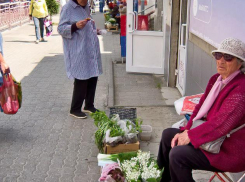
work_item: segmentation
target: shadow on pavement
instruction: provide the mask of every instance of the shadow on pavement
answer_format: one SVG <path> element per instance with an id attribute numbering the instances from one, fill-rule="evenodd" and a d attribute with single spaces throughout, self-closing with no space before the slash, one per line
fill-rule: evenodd
<path id="1" fill-rule="evenodd" d="M 50 134 L 54 134 L 61 131 L 64 127 L 69 130 L 69 127 L 65 127 L 64 123 L 68 115 L 71 98 L 72 83 L 67 79 L 62 55 L 54 55 L 56 56 L 44 57 L 30 74 L 21 80 L 23 96 L 22 106 L 16 115 L 6 115 L 1 113 L 0 121 L 0 143 L 3 142 L 1 138 L 4 138 L 4 142 L 11 142 L 15 142 L 11 145 L 16 145 L 15 149 L 16 155 L 21 148 L 20 142 L 30 147 L 39 145 L 43 142 L 45 143 L 49 141 Z M 9 148 L 1 148 L 0 157 L 0 159 Z M 68 125 L 72 128 L 74 120 L 68 120 L 67 126 Z M 58 138 L 54 141 L 58 142 Z M 27 151 L 28 154 L 31 151 Z"/>
<path id="2" fill-rule="evenodd" d="M 55 55 L 43 58 L 30 74 L 21 80 L 23 92 L 23 100 L 21 109 L 14 115 L 6 115 L 1 112 L 0 123 L 0 154 L 1 164 L 1 168 L 6 170 L 0 173 L 0 181 L 9 174 L 9 177 L 21 176 L 22 181 L 35 181 L 40 178 L 40 174 L 43 170 L 47 172 L 52 181 L 57 181 L 63 174 L 56 170 L 51 170 L 54 168 L 64 168 L 68 167 L 72 168 L 71 172 L 67 171 L 66 176 L 71 182 L 75 176 L 74 172 L 82 162 L 85 167 L 86 173 L 78 172 L 84 177 L 90 178 L 94 177 L 98 179 L 99 175 L 85 175 L 91 166 L 97 164 L 90 161 L 84 161 L 85 158 L 92 158 L 93 153 L 89 152 L 95 147 L 92 137 L 95 129 L 92 123 L 91 119 L 82 120 L 73 118 L 69 116 L 69 109 L 71 102 L 72 89 L 73 89 L 72 81 L 69 81 L 66 75 L 64 61 L 62 55 Z M 34 173 L 26 172 L 21 169 L 27 168 L 29 166 L 37 171 Z M 69 166 L 62 163 L 66 159 L 73 165 Z M 96 167 L 95 174 L 99 172 Z M 16 174 L 11 176 L 13 170 Z M 85 146 L 87 150 L 83 150 Z M 8 167 L 10 163 L 11 169 Z M 18 168 L 20 170 L 14 170 Z"/>
<path id="3" fill-rule="evenodd" d="M 17 141 L 22 143 L 29 142 L 34 139 L 27 134 L 19 133 L 21 132 L 17 129 L 7 128 L 0 128 L 0 145 L 2 145 L 4 143 L 13 142 L 17 142 Z"/>
<path id="4" fill-rule="evenodd" d="M 12 42 L 25 43 L 33 43 L 35 41 L 26 41 L 17 40 L 13 41 L 4 41 L 7 42 Z"/>

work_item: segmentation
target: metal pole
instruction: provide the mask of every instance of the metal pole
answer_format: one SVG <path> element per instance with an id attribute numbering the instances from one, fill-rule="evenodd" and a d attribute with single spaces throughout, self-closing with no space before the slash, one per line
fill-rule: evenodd
<path id="1" fill-rule="evenodd" d="M 141 0 L 141 11 L 143 16 L 145 13 L 144 11 L 145 7 L 145 0 Z"/>
<path id="2" fill-rule="evenodd" d="M 134 12 L 138 12 L 138 0 L 133 0 L 133 4 L 134 2 L 133 7 Z"/>

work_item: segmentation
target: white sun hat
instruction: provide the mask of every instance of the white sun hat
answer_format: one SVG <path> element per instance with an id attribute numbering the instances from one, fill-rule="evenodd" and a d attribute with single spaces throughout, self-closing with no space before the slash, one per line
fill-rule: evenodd
<path id="1" fill-rule="evenodd" d="M 245 43 L 238 39 L 234 38 L 228 38 L 224 40 L 223 40 L 220 45 L 218 49 L 213 51 L 212 52 L 213 56 L 215 54 L 213 53 L 219 52 L 228 54 L 236 57 L 242 60 L 243 61 L 245 61 Z"/>

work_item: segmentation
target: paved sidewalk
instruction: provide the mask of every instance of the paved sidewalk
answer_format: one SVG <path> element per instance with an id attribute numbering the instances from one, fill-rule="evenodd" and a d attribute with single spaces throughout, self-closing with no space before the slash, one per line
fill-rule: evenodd
<path id="1" fill-rule="evenodd" d="M 126 68 L 125 64 L 113 64 L 114 68 L 115 101 L 115 105 L 118 106 L 144 106 L 142 107 L 149 106 L 166 106 L 166 103 L 162 96 L 160 89 L 161 89 L 161 85 L 159 81 L 154 77 L 152 75 L 146 74 L 132 74 L 125 72 Z"/>
<path id="2" fill-rule="evenodd" d="M 16 115 L 10 116 L 1 114 L 0 123 L 0 182 L 46 182 L 96 182 L 100 175 L 100 170 L 97 164 L 97 157 L 98 151 L 94 143 L 93 135 L 96 129 L 91 118 L 84 120 L 74 119 L 68 115 L 71 100 L 73 84 L 66 76 L 62 51 L 62 40 L 56 31 L 56 27 L 54 27 L 54 34 L 49 38 L 47 43 L 34 44 L 35 37 L 33 23 L 25 25 L 3 33 L 5 58 L 9 64 L 12 72 L 15 77 L 22 81 L 23 91 L 23 104 L 21 109 Z M 165 107 L 165 99 L 161 99 L 161 90 L 157 88 L 157 83 L 152 83 L 155 79 L 152 75 L 128 74 L 126 79 L 125 65 L 115 65 L 117 70 L 115 78 L 115 82 L 124 84 L 116 88 L 115 99 L 116 103 L 123 105 L 137 106 L 137 115 L 144 120 L 144 124 L 149 124 L 153 126 L 153 136 L 150 142 L 141 142 L 141 150 L 150 150 L 156 157 L 162 129 L 169 127 L 181 118 L 176 113 L 173 107 Z M 104 73 L 99 79 L 96 95 L 96 105 L 99 109 L 108 111 L 107 107 L 110 97 L 109 91 L 111 76 L 110 67 L 111 61 L 120 59 L 119 35 L 109 33 L 104 36 L 99 36 L 102 56 Z M 140 81 L 145 89 L 145 93 L 139 99 L 145 98 L 147 99 L 158 100 L 162 104 L 146 105 L 144 101 L 137 104 L 130 94 L 124 94 L 125 89 L 131 90 L 132 86 Z M 94 18 L 99 28 L 103 28 L 104 16 L 97 12 Z M 195 172 L 197 181 L 207 181 L 208 176 L 206 172 Z M 149 89 L 155 94 L 146 94 Z M 127 82 L 128 77 L 132 81 L 131 84 Z M 58 15 L 53 21 L 58 22 Z M 141 91 L 136 89 L 136 92 Z"/>
<path id="3" fill-rule="evenodd" d="M 1 114 L 0 123 L 0 182 L 34 182 L 32 181 L 42 182 L 46 181 L 53 182 L 78 182 L 97 181 L 100 175 L 97 165 L 97 158 L 98 151 L 94 143 L 93 136 L 96 129 L 91 118 L 85 120 L 75 119 L 68 115 L 71 100 L 73 84 L 66 76 L 62 51 L 62 41 L 54 26 L 54 34 L 50 37 L 46 43 L 34 44 L 35 39 L 33 22 L 3 33 L 5 59 L 10 64 L 11 71 L 16 78 L 22 82 L 23 92 L 23 103 L 22 107 L 16 115 L 10 116 Z M 100 110 L 105 110 L 107 103 L 108 90 L 107 73 L 107 60 L 111 60 L 113 55 L 112 52 L 105 49 L 109 46 L 104 45 L 104 37 L 100 36 L 101 47 L 104 73 L 99 79 L 96 98 L 96 105 Z M 98 27 L 103 27 L 103 15 L 97 13 L 95 20 L 100 23 Z M 58 17 L 54 17 L 54 21 L 58 22 Z M 110 39 L 109 33 L 106 38 Z"/>

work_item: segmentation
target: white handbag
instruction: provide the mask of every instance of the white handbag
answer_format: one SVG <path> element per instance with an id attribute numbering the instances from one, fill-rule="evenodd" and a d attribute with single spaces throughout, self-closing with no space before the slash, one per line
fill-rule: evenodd
<path id="1" fill-rule="evenodd" d="M 228 134 L 217 139 L 213 141 L 205 143 L 200 146 L 200 148 L 208 152 L 216 154 L 220 152 L 220 149 L 222 144 L 226 138 L 226 137 L 230 137 L 230 135 L 239 130 L 245 126 L 245 124 L 244 124 L 239 127 L 233 130 L 229 133 Z M 192 129 L 198 126 L 199 126 L 205 122 L 207 121 L 199 120 L 195 120 L 197 121 L 194 121 L 191 128 L 189 129 Z"/>

